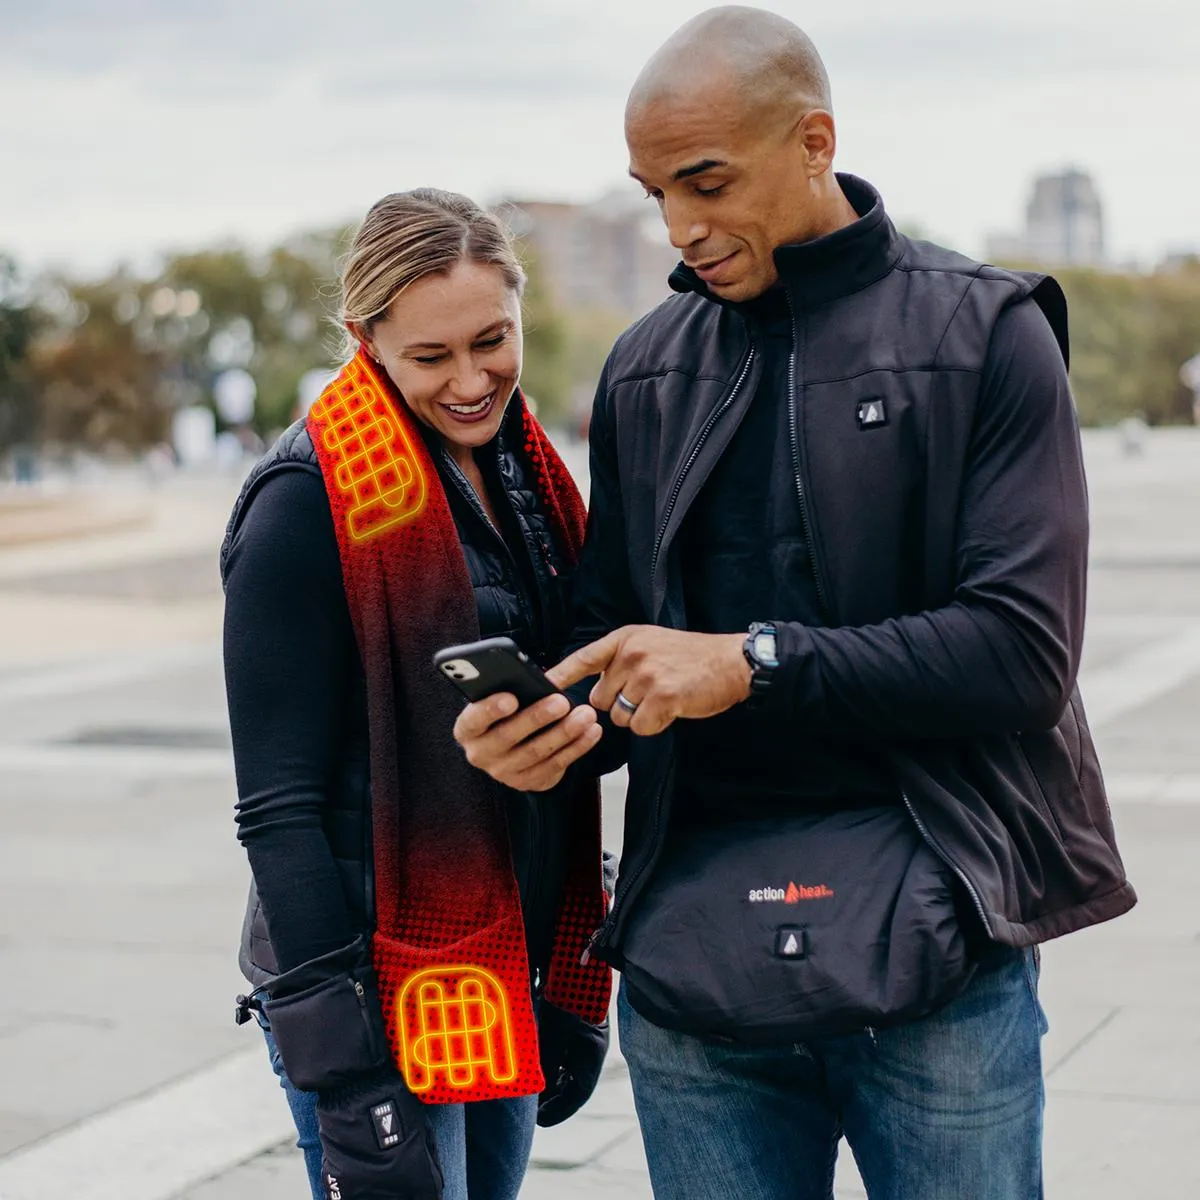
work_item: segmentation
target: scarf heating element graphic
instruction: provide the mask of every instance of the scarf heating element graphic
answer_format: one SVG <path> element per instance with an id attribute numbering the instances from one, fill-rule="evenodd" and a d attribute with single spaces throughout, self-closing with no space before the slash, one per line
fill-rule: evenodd
<path id="1" fill-rule="evenodd" d="M 345 588 L 366 676 L 376 919 L 372 948 L 392 1054 L 411 1091 L 429 1104 L 530 1095 L 542 1090 L 522 915 L 509 842 L 504 788 L 467 763 L 451 732 L 462 702 L 431 665 L 435 650 L 480 637 L 474 596 L 453 517 L 429 452 L 392 385 L 361 349 L 311 408 L 307 422 L 333 512 Z M 545 998 L 595 1024 L 606 1018 L 611 985 L 610 969 L 595 959 L 579 963 L 587 940 L 604 918 L 598 788 L 593 781 L 560 798 L 572 815 L 567 879 L 561 899 Z M 586 521 L 582 501 L 565 467 L 517 392 L 510 403 L 521 405 L 525 454 L 536 475 L 539 500 L 569 557 L 577 559 Z"/>

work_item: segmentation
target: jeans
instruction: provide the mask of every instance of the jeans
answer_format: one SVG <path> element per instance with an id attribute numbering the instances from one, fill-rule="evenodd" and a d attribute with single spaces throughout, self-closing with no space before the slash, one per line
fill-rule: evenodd
<path id="1" fill-rule="evenodd" d="M 516 1200 L 527 1168 L 535 1128 L 538 1096 L 512 1099 L 425 1107 L 425 1113 L 436 1142 L 438 1158 L 444 1177 L 443 1200 Z M 285 1092 L 298 1134 L 297 1146 L 303 1151 L 307 1173 L 314 1200 L 325 1200 L 321 1175 L 322 1154 L 316 1108 L 317 1094 L 298 1090 L 288 1080 L 277 1048 L 267 1025 L 263 1025 L 271 1063 Z"/>
<path id="2" fill-rule="evenodd" d="M 1048 1027 L 1037 996 L 1038 961 L 1036 953 L 997 947 L 960 997 L 932 1016 L 895 1028 L 768 1047 L 741 1046 L 706 1040 L 660 1028 L 632 1010 L 623 981 L 618 998 L 619 1044 L 628 1063 L 655 1200 L 832 1200 L 834 1167 L 840 1136 L 846 1137 L 871 1200 L 1042 1200 L 1041 1148 L 1044 1098 L 1040 1039 Z"/>

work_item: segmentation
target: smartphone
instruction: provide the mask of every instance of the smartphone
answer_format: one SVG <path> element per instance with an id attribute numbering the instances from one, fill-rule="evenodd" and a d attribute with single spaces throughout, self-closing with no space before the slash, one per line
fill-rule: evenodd
<path id="1" fill-rule="evenodd" d="M 436 653 L 433 659 L 434 667 L 470 701 L 475 702 L 498 692 L 508 692 L 515 695 L 521 708 L 561 691 L 546 678 L 541 670 L 509 637 L 495 637 L 472 643 L 447 647 Z"/>

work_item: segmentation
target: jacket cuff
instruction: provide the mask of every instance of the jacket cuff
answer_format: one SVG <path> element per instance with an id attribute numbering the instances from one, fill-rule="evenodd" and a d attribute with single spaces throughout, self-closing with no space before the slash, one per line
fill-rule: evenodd
<path id="1" fill-rule="evenodd" d="M 372 965 L 369 937 L 361 933 L 356 939 L 344 946 L 304 962 L 286 971 L 274 976 L 258 988 L 255 992 L 265 992 L 275 1001 L 310 989 L 336 975 L 354 971 Z"/>
<path id="2" fill-rule="evenodd" d="M 392 1064 L 373 966 L 368 963 L 330 973 L 326 970 L 319 979 L 298 991 L 286 986 L 281 993 L 276 979 L 270 986 L 272 998 L 262 1003 L 262 1010 L 279 1051 L 288 1080 L 301 1091 L 324 1091 L 351 1083 Z M 313 961 L 287 974 L 294 983 L 304 969 L 314 972 Z"/>
<path id="3" fill-rule="evenodd" d="M 776 622 L 776 651 L 779 665 L 773 671 L 771 685 L 763 695 L 759 707 L 762 712 L 778 715 L 796 716 L 802 713 L 813 714 L 820 695 L 820 686 L 811 634 L 807 627 L 797 622 Z"/>

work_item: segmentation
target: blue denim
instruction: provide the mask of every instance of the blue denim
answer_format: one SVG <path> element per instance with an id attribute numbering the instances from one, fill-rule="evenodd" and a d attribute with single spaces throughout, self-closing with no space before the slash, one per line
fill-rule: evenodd
<path id="1" fill-rule="evenodd" d="M 527 1169 L 536 1122 L 537 1095 L 514 1099 L 426 1107 L 426 1116 L 433 1133 L 444 1178 L 443 1200 L 516 1200 Z M 298 1134 L 297 1146 L 303 1151 L 313 1200 L 325 1199 L 321 1175 L 322 1154 L 314 1093 L 298 1090 L 288 1080 L 276 1045 L 268 1027 L 261 1021 L 273 1068 L 285 1092 Z"/>
<path id="2" fill-rule="evenodd" d="M 326 1200 L 321 1174 L 322 1155 L 316 1106 L 317 1098 L 315 1093 L 302 1091 L 292 1085 L 285 1072 L 280 1053 L 265 1018 L 259 1011 L 254 1014 L 264 1034 L 272 1067 L 285 1093 L 297 1132 L 297 1146 L 303 1153 L 313 1200 Z"/>
<path id="3" fill-rule="evenodd" d="M 631 1009 L 623 982 L 618 999 L 619 1044 L 628 1063 L 655 1200 L 831 1200 L 838 1141 L 845 1135 L 871 1200 L 1042 1200 L 1043 1087 L 1040 1040 L 1048 1027 L 1037 996 L 1038 960 L 1034 952 L 998 948 L 960 997 L 932 1016 L 896 1028 L 771 1047 L 739 1047 L 661 1029 Z"/>
<path id="4" fill-rule="evenodd" d="M 426 1112 L 433 1132 L 444 1177 L 443 1200 L 517 1200 L 527 1169 L 536 1123 L 538 1097 L 534 1095 L 520 1098 L 427 1107 Z"/>

